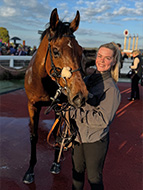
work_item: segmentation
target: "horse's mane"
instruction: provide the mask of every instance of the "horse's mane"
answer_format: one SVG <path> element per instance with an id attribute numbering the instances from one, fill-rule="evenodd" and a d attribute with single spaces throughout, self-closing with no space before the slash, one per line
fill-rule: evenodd
<path id="1" fill-rule="evenodd" d="M 53 37 L 51 38 L 54 39 L 60 38 L 64 35 L 73 35 L 73 33 L 71 29 L 70 28 L 70 23 L 69 22 L 65 22 L 59 21 L 58 25 L 57 26 L 56 30 Z M 41 36 L 40 40 L 42 41 L 42 40 L 46 34 L 49 38 L 50 30 L 50 26 L 44 30 Z M 47 25 L 49 25 L 48 23 Z"/>

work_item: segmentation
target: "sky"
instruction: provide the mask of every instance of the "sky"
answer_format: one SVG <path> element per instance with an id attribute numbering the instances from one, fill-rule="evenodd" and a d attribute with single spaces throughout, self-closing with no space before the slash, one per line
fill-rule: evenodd
<path id="1" fill-rule="evenodd" d="M 25 44 L 32 47 L 35 45 L 38 47 L 40 43 L 40 34 L 38 34 L 38 30 L 42 30 L 42 31 L 46 29 L 46 25 L 49 21 L 51 13 L 54 8 L 57 8 L 60 20 L 71 22 L 75 17 L 77 9 L 80 13 L 80 24 L 78 29 L 75 33 L 76 38 L 80 45 L 84 47 L 98 47 L 102 44 L 107 43 L 112 41 L 116 43 L 121 43 L 123 49 L 124 43 L 124 30 L 128 30 L 131 37 L 135 36 L 139 37 L 138 45 L 138 49 L 143 49 L 143 0 L 78 0 L 38 0 L 0 0 L 0 27 L 6 28 L 9 32 L 10 38 L 15 36 L 19 37 L 22 41 L 25 40 Z M 132 39 L 131 41 L 131 47 L 132 45 Z"/>

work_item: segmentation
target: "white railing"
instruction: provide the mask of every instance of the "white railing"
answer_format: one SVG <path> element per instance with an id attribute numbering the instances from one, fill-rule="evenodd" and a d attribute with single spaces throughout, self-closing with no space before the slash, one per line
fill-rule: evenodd
<path id="1" fill-rule="evenodd" d="M 4 63 L 2 63 L 3 67 L 5 64 L 7 65 L 7 63 L 10 64 L 8 66 L 14 68 L 20 68 L 24 65 L 20 65 L 19 67 L 15 67 L 14 62 L 15 60 L 24 61 L 29 60 L 30 61 L 32 57 L 33 56 L 6 56 L 2 55 L 1 57 L 0 55 L 0 61 L 4 60 L 7 61 L 6 63 Z"/>

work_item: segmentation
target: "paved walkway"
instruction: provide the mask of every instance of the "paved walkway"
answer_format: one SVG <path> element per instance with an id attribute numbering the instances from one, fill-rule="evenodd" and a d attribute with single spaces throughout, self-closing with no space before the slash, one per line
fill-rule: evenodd
<path id="1" fill-rule="evenodd" d="M 45 108 L 42 109 L 39 128 L 39 139 L 37 147 L 37 153 L 38 161 L 35 170 L 35 182 L 30 185 L 23 184 L 22 179 L 24 174 L 28 167 L 30 152 L 30 147 L 28 123 L 29 121 L 27 109 L 27 99 L 24 90 L 20 90 L 1 95 L 0 98 L 0 171 L 0 190 L 70 190 L 72 181 L 72 168 L 70 150 L 64 153 L 66 159 L 62 163 L 62 168 L 61 173 L 57 175 L 52 175 L 49 171 L 53 160 L 54 150 L 47 144 L 46 139 L 49 130 L 53 122 L 53 112 L 47 116 L 44 115 Z M 104 173 L 104 178 L 105 190 L 143 190 L 143 172 L 142 168 L 143 164 L 142 162 L 143 158 L 142 152 L 143 126 L 143 87 L 140 87 L 141 100 L 130 102 L 126 98 L 130 96 L 130 83 L 118 83 L 118 85 L 122 95 L 122 101 L 118 110 L 117 115 L 110 128 L 110 145 L 105 164 Z M 88 184 L 86 181 L 84 190 L 88 190 L 90 189 Z"/>

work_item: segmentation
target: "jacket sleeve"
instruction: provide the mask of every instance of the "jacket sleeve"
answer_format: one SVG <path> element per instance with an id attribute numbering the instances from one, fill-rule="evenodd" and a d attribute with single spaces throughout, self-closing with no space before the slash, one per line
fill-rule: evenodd
<path id="1" fill-rule="evenodd" d="M 75 120 L 79 126 L 84 125 L 84 124 L 89 126 L 87 127 L 96 128 L 106 128 L 112 121 L 114 117 L 119 105 L 121 100 L 121 96 L 119 90 L 115 88 L 112 87 L 105 92 L 98 106 L 97 107 L 89 105 L 88 103 L 83 107 L 80 108 L 75 111 L 74 116 Z"/>

